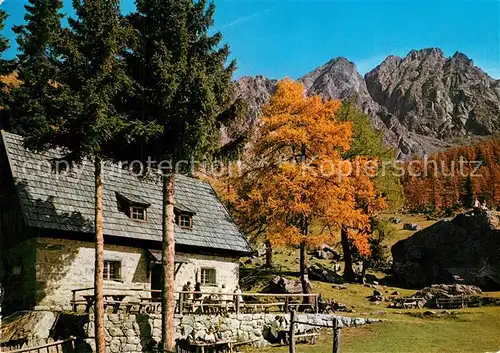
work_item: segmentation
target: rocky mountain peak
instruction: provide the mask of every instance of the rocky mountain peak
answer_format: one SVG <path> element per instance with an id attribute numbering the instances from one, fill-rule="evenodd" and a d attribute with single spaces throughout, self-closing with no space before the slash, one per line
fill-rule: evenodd
<path id="1" fill-rule="evenodd" d="M 450 58 L 445 58 L 441 50 L 433 49 L 417 51 L 412 51 L 400 62 L 384 62 L 365 76 L 366 83 L 371 96 L 378 104 L 384 107 L 386 113 L 394 116 L 411 132 L 443 140 L 472 135 L 489 135 L 500 129 L 500 92 L 487 84 L 493 80 L 481 70 L 473 65 L 472 60 L 463 54 L 459 53 Z"/>
<path id="2" fill-rule="evenodd" d="M 426 49 L 415 50 L 411 50 L 407 56 L 406 59 L 411 60 L 421 60 L 427 58 L 441 59 L 445 59 L 445 56 L 443 52 L 440 48 L 424 48 Z"/>
<path id="3" fill-rule="evenodd" d="M 420 50 L 412 50 L 406 57 L 390 56 L 363 78 L 357 71 L 354 63 L 343 57 L 334 58 L 300 78 L 309 95 L 316 94 L 329 99 L 354 100 L 361 109 L 370 116 L 374 127 L 384 133 L 386 143 L 396 148 L 399 158 L 405 159 L 414 155 L 432 152 L 449 147 L 454 140 L 495 134 L 500 131 L 500 80 L 494 80 L 479 68 L 473 65 L 473 61 L 464 54 L 458 52 L 448 59 L 440 48 L 429 48 Z M 244 77 L 236 81 L 238 96 L 248 102 L 248 122 L 253 125 L 258 119 L 262 105 L 268 102 L 277 82 L 261 76 Z"/>
<path id="4" fill-rule="evenodd" d="M 317 68 L 299 79 L 304 85 L 309 95 L 316 94 L 328 99 L 337 99 L 344 100 L 349 99 L 355 101 L 360 109 L 371 116 L 374 128 L 384 131 L 384 135 L 389 143 L 394 143 L 395 137 L 391 135 L 382 121 L 377 115 L 379 109 L 378 104 L 374 102 L 369 93 L 363 78 L 358 72 L 354 63 L 342 57 L 338 57 Z"/>
<path id="5" fill-rule="evenodd" d="M 277 80 L 269 79 L 261 75 L 253 77 L 247 76 L 241 78 L 235 82 L 237 95 L 236 98 L 244 99 L 247 103 L 247 119 L 249 125 L 253 125 L 258 119 L 261 109 L 261 107 L 267 103 L 274 92 L 276 86 Z"/>
<path id="6" fill-rule="evenodd" d="M 458 51 L 452 56 L 451 60 L 463 62 L 463 63 L 472 65 L 473 63 L 472 59 L 471 59 L 466 55 Z"/>

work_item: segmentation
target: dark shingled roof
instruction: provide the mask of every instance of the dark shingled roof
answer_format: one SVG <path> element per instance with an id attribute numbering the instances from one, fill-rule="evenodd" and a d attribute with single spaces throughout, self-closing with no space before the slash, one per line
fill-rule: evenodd
<path id="1" fill-rule="evenodd" d="M 22 146 L 22 137 L 2 131 L 2 138 L 20 201 L 23 214 L 28 226 L 40 228 L 89 233 L 93 232 L 94 208 L 94 191 L 93 164 L 87 161 L 66 172 L 58 174 L 53 172 L 53 159 L 62 157 L 61 151 L 51 150 L 42 154 L 30 152 Z M 104 231 L 105 235 L 145 240 L 161 241 L 162 220 L 161 216 L 162 194 L 161 183 L 150 180 L 141 180 L 132 174 L 122 169 L 117 164 L 107 163 L 103 166 L 104 176 L 103 204 L 104 208 Z M 252 251 L 245 237 L 241 234 L 209 183 L 177 174 L 175 185 L 175 200 L 181 207 L 195 212 L 193 219 L 193 226 L 190 230 L 175 226 L 175 236 L 176 244 L 181 245 L 230 251 L 241 253 L 248 253 Z M 150 203 L 147 222 L 138 222 L 130 219 L 128 215 L 120 211 L 116 193 Z"/>

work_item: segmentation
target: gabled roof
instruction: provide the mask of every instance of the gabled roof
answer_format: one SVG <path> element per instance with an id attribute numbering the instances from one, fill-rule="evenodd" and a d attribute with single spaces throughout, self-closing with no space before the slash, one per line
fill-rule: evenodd
<path id="1" fill-rule="evenodd" d="M 27 225 L 32 227 L 77 232 L 90 233 L 94 232 L 94 165 L 87 161 L 64 173 L 55 174 L 50 161 L 63 156 L 60 150 L 51 150 L 42 154 L 30 152 L 22 146 L 22 137 L 2 131 L 2 138 L 20 201 L 23 214 Z M 144 240 L 161 241 L 162 216 L 162 186 L 158 181 L 140 179 L 129 172 L 122 169 L 116 164 L 106 163 L 103 167 L 104 173 L 103 184 L 104 230 L 105 235 Z M 181 207 L 194 212 L 192 229 L 184 229 L 175 225 L 175 244 L 204 248 L 209 248 L 242 253 L 248 253 L 252 251 L 245 237 L 241 234 L 209 183 L 176 174 L 175 189 L 175 200 Z M 123 212 L 119 211 L 117 193 L 136 200 L 149 203 L 147 222 L 138 222 L 131 219 Z"/>
<path id="2" fill-rule="evenodd" d="M 124 200 L 131 205 L 137 205 L 147 207 L 151 206 L 151 203 L 140 197 L 139 196 L 128 193 L 121 191 L 120 192 L 116 192 L 117 197 L 122 199 Z"/>

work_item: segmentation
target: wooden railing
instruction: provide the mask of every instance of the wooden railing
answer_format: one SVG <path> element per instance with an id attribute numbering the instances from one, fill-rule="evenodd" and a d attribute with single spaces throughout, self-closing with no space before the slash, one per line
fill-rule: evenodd
<path id="1" fill-rule="evenodd" d="M 310 294 L 297 293 L 293 294 L 261 293 L 246 292 L 240 293 L 201 291 L 176 291 L 176 312 L 184 314 L 192 312 L 193 306 L 203 307 L 208 313 L 217 312 L 221 310 L 232 311 L 237 314 L 246 312 L 269 311 L 273 308 L 277 308 L 281 311 L 286 312 L 293 310 L 297 310 L 301 307 L 305 307 L 316 313 L 319 311 L 319 294 L 314 293 Z M 151 298 L 156 294 L 157 304 L 159 305 L 161 290 L 153 290 L 133 288 L 104 288 L 104 291 L 108 296 L 117 295 L 128 292 L 134 292 L 143 293 Z M 78 295 L 85 295 L 81 292 L 85 292 L 94 291 L 93 287 L 72 290 L 72 301 L 73 311 L 77 311 L 78 304 L 84 304 L 88 301 L 77 299 Z M 218 296 L 219 299 L 207 303 L 200 299 L 195 299 L 195 295 L 208 296 Z M 140 304 L 137 302 L 123 301 L 122 305 Z M 110 305 L 121 305 L 114 301 Z M 212 311 L 210 308 L 218 309 Z M 303 299 L 311 298 L 307 301 Z"/>
<path id="2" fill-rule="evenodd" d="M 73 337 L 69 337 L 71 338 L 56 341 L 47 343 L 42 345 L 31 347 L 22 347 L 19 349 L 15 348 L 11 351 L 9 347 L 0 347 L 0 352 L 13 353 L 61 353 L 65 353 L 76 352 L 76 344 L 77 338 Z"/>

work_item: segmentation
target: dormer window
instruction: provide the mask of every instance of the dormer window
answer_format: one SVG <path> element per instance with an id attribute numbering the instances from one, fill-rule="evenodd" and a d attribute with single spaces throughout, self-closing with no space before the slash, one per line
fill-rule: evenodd
<path id="1" fill-rule="evenodd" d="M 178 215 L 178 223 L 177 223 L 180 227 L 190 229 L 192 228 L 192 214 L 182 213 Z"/>
<path id="2" fill-rule="evenodd" d="M 146 221 L 146 208 L 141 206 L 132 206 L 131 208 L 130 206 L 131 213 L 130 218 L 134 220 L 145 221 Z"/>
<path id="3" fill-rule="evenodd" d="M 175 218 L 176 224 L 182 228 L 183 229 L 192 229 L 193 227 L 193 217 L 196 213 L 185 206 L 179 203 L 176 203 L 174 210 L 175 214 Z"/>
<path id="4" fill-rule="evenodd" d="M 120 211 L 124 213 L 131 219 L 135 221 L 142 222 L 147 222 L 147 208 L 151 206 L 151 204 L 139 197 L 131 194 L 120 192 L 121 193 L 116 193 L 118 203 L 118 207 Z"/>

